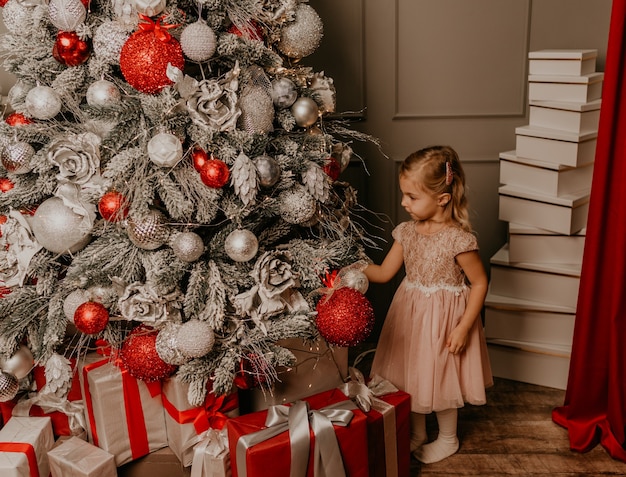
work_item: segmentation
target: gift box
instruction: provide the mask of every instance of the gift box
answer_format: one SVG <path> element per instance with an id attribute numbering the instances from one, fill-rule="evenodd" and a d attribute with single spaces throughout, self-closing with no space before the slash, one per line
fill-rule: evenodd
<path id="1" fill-rule="evenodd" d="M 597 49 L 560 49 L 550 50 L 547 49 L 530 52 L 528 56 L 529 60 L 529 75 L 565 75 L 578 76 L 596 72 L 596 61 L 598 54 Z"/>
<path id="2" fill-rule="evenodd" d="M 204 433 L 211 428 L 221 430 L 224 426 L 228 418 L 238 415 L 238 397 L 236 393 L 217 397 L 212 392 L 208 392 L 204 405 L 199 407 L 190 405 L 187 397 L 189 386 L 175 376 L 164 381 L 162 391 L 162 398 L 165 411 L 165 417 L 168 445 L 177 456 L 184 466 L 190 466 L 194 457 L 194 446 L 201 440 Z"/>
<path id="3" fill-rule="evenodd" d="M 325 475 L 336 477 L 346 476 L 355 477 L 366 477 L 369 473 L 367 430 L 366 416 L 340 390 L 334 389 L 305 398 L 290 405 L 275 405 L 267 409 L 228 420 L 227 428 L 233 477 L 282 477 L 291 474 L 291 467 L 310 477 L 320 475 L 315 471 L 319 465 L 324 466 Z"/>
<path id="4" fill-rule="evenodd" d="M 194 447 L 193 463 L 191 469 L 191 477 L 232 477 L 230 453 L 228 446 L 228 439 L 226 429 L 219 430 L 213 429 L 209 429 L 204 435 L 203 440 Z"/>
<path id="5" fill-rule="evenodd" d="M 13 417 L 0 431 L 0 474 L 4 477 L 47 477 L 50 471 L 47 453 L 54 444 L 54 440 L 50 417 Z"/>
<path id="6" fill-rule="evenodd" d="M 361 372 L 355 368 L 350 368 L 350 380 L 340 387 L 341 391 L 350 397 L 366 415 L 367 423 L 368 446 L 369 456 L 377 456 L 369 460 L 369 477 L 410 477 L 410 395 L 397 389 L 394 385 L 378 376 L 374 376 L 367 384 Z"/>
<path id="7" fill-rule="evenodd" d="M 184 467 L 177 457 L 169 447 L 165 447 L 140 458 L 118 467 L 118 477 L 189 477 L 191 472 L 191 467 Z"/>
<path id="8" fill-rule="evenodd" d="M 53 448 L 48 453 L 51 477 L 117 477 L 117 468 L 115 464 L 115 459 L 113 455 L 77 437 L 71 437 Z"/>
<path id="9" fill-rule="evenodd" d="M 167 438 L 161 393 L 160 382 L 148 383 L 135 379 L 125 370 L 119 367 L 107 357 L 95 362 L 80 363 L 79 368 L 83 398 L 85 403 L 88 430 L 90 442 L 114 455 L 118 466 L 167 446 Z"/>

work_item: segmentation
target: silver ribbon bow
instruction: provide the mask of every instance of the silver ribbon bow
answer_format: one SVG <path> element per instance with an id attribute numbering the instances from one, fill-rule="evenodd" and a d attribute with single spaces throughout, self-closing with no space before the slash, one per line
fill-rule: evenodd
<path id="1" fill-rule="evenodd" d="M 191 470 L 191 477 L 201 477 L 207 474 L 208 469 L 205 469 L 205 454 L 215 458 L 228 451 L 228 439 L 226 429 L 218 430 L 210 428 L 207 431 L 199 436 L 200 441 L 194 448 L 194 452 Z"/>
<path id="2" fill-rule="evenodd" d="M 236 458 L 238 473 L 241 477 L 247 477 L 246 458 L 247 449 L 259 443 L 278 435 L 287 430 L 289 431 L 291 455 L 290 477 L 305 477 L 309 460 L 310 444 L 309 423 L 313 430 L 315 438 L 314 457 L 314 477 L 345 477 L 345 471 L 341 454 L 333 425 L 348 426 L 353 416 L 354 403 L 348 400 L 337 403 L 318 410 L 310 410 L 307 401 L 297 401 L 290 406 L 280 405 L 270 406 L 265 423 L 267 428 L 241 437 L 237 442 L 236 451 Z"/>
<path id="3" fill-rule="evenodd" d="M 79 436 L 85 432 L 86 426 L 84 411 L 84 404 L 82 400 L 78 401 L 69 401 L 66 399 L 62 399 L 54 394 L 50 393 L 40 393 L 32 397 L 19 401 L 12 411 L 12 416 L 17 416 L 28 417 L 32 406 L 37 404 L 46 413 L 58 411 L 68 416 L 68 422 L 70 431 L 73 436 Z"/>

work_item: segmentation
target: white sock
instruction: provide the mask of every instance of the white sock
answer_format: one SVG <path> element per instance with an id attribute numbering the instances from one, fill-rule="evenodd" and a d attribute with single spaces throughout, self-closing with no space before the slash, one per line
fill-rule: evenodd
<path id="1" fill-rule="evenodd" d="M 420 461 L 426 464 L 438 462 L 456 453 L 459 447 L 459 443 L 456 432 L 457 428 L 457 422 L 458 410 L 455 408 L 437 412 L 436 415 L 439 428 L 439 433 L 436 440 L 423 446 L 412 454 Z"/>
<path id="2" fill-rule="evenodd" d="M 411 412 L 411 433 L 410 448 L 412 452 L 418 449 L 425 444 L 427 440 L 426 423 L 425 414 Z"/>

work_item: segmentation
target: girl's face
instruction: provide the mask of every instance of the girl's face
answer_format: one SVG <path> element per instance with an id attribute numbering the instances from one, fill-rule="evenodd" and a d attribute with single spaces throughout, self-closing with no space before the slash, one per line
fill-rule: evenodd
<path id="1" fill-rule="evenodd" d="M 440 206 L 445 204 L 446 201 L 442 203 L 442 195 L 436 195 L 420 186 L 415 181 L 410 179 L 403 174 L 399 179 L 399 183 L 402 194 L 401 204 L 410 215 L 413 220 L 424 221 L 434 219 L 436 220 L 443 216 L 443 207 Z"/>

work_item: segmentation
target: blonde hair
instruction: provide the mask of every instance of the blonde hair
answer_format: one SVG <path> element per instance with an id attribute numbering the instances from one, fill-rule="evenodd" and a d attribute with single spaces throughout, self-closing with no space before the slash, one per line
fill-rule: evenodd
<path id="1" fill-rule="evenodd" d="M 466 196 L 465 175 L 458 156 L 455 150 L 448 146 L 431 146 L 417 151 L 409 155 L 400 166 L 400 176 L 409 177 L 414 180 L 426 190 L 436 195 L 444 193 L 449 193 L 451 197 L 450 201 L 445 205 L 445 211 L 451 219 L 457 222 L 465 231 L 472 232 L 472 227 L 469 218 L 468 202 Z"/>

